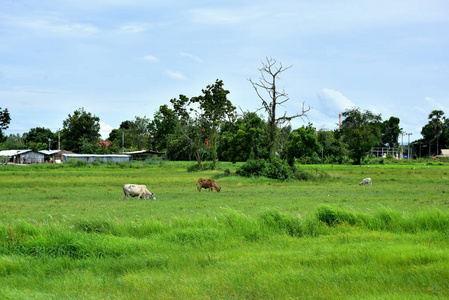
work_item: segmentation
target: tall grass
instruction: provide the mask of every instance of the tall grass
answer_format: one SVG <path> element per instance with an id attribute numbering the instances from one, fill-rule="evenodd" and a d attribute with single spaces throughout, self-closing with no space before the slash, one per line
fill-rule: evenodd
<path id="1" fill-rule="evenodd" d="M 332 177 L 322 181 L 286 182 L 263 178 L 242 178 L 232 175 L 237 166 L 225 163 L 224 168 L 231 170 L 227 177 L 220 177 L 222 171 L 186 172 L 187 163 L 159 165 L 155 163 L 129 167 L 100 165 L 49 169 L 33 167 L 11 168 L 0 171 L 0 299 L 227 299 L 231 298 L 268 299 L 312 298 L 323 299 L 353 298 L 358 299 L 449 298 L 449 216 L 447 194 L 448 169 L 444 166 L 416 165 L 414 170 L 408 166 L 301 166 L 304 170 L 315 172 L 323 170 Z M 157 200 L 135 199 L 120 201 L 122 183 L 143 183 L 156 194 Z M 199 177 L 215 178 L 223 188 L 221 192 L 198 192 L 194 184 Z M 361 187 L 357 184 L 364 176 L 373 178 L 373 187 Z"/>

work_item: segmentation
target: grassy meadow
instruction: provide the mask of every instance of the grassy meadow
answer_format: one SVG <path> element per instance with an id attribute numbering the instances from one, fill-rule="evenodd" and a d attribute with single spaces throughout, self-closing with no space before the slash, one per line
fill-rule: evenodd
<path id="1" fill-rule="evenodd" d="M 325 171 L 330 177 L 321 180 L 284 182 L 263 178 L 244 178 L 233 175 L 238 165 L 220 162 L 221 170 L 229 169 L 231 176 L 225 171 L 187 172 L 188 162 L 166 162 L 162 163 L 107 164 L 96 166 L 70 167 L 66 165 L 0 166 L 0 299 L 258 299 L 262 298 L 277 299 L 307 298 L 322 299 L 416 299 L 449 298 L 449 165 L 423 164 L 356 166 L 326 165 L 300 166 L 314 175 Z M 126 183 L 145 184 L 156 196 L 156 200 L 122 199 L 122 185 Z M 199 177 L 214 178 L 222 188 L 221 192 L 197 191 L 195 184 Z M 358 186 L 359 181 L 367 177 L 372 178 L 373 186 Z"/>

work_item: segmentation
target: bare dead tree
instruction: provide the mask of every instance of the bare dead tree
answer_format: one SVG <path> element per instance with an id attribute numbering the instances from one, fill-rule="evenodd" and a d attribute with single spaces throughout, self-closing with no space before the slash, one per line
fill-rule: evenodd
<path id="1" fill-rule="evenodd" d="M 277 79 L 279 79 L 279 75 L 293 66 L 284 67 L 280 62 L 279 65 L 275 59 L 266 57 L 266 62 L 262 62 L 262 68 L 259 69 L 261 76 L 258 82 L 255 82 L 251 79 L 249 79 L 258 96 L 262 102 L 262 106 L 259 110 L 264 109 L 268 116 L 268 126 L 269 146 L 270 154 L 274 154 L 276 141 L 280 133 L 280 129 L 288 124 L 292 119 L 307 117 L 307 112 L 311 110 L 310 106 L 305 107 L 305 102 L 302 103 L 302 110 L 301 112 L 291 116 L 287 116 L 287 111 L 280 117 L 276 117 L 278 106 L 281 106 L 285 103 L 290 100 L 288 95 L 285 90 L 279 91 L 277 88 Z M 264 91 L 269 95 L 264 97 L 260 92 Z"/>

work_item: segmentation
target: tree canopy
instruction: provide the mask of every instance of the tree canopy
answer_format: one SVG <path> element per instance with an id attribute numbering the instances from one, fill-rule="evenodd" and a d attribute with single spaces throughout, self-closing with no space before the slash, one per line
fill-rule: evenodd
<path id="1" fill-rule="evenodd" d="M 61 140 L 65 149 L 71 151 L 79 153 L 85 153 L 91 148 L 87 149 L 88 144 L 92 145 L 92 144 L 96 145 L 99 140 L 100 136 L 99 132 L 100 130 L 99 118 L 85 111 L 84 108 L 80 108 L 73 113 L 73 115 L 68 114 L 68 118 L 63 121 L 63 128 L 61 132 Z"/>
<path id="2" fill-rule="evenodd" d="M 381 130 L 380 125 L 381 119 L 381 115 L 377 115 L 368 110 L 362 111 L 358 108 L 347 109 L 342 115 L 345 119 L 342 121 L 341 132 L 342 130 L 343 141 L 347 144 L 349 152 L 349 156 L 353 159 L 355 164 L 361 164 L 362 158 L 366 156 L 372 148 L 380 143 L 381 139 Z"/>
<path id="3" fill-rule="evenodd" d="M 3 133 L 3 130 L 8 129 L 11 119 L 9 114 L 8 109 L 1 110 L 1 106 L 0 108 L 0 142 L 3 142 L 6 138 Z"/>

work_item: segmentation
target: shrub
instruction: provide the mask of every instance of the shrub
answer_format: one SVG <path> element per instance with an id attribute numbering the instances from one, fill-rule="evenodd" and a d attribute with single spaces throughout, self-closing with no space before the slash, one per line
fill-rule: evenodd
<path id="1" fill-rule="evenodd" d="M 266 163 L 264 159 L 249 159 L 246 163 L 239 168 L 236 172 L 239 176 L 248 177 L 257 176 L 255 177 L 261 176 L 263 175 L 263 171 Z"/>
<path id="2" fill-rule="evenodd" d="M 265 166 L 263 170 L 262 171 L 262 175 L 269 178 L 282 180 L 286 180 L 292 177 L 293 171 L 292 173 L 292 168 L 288 165 L 286 161 L 274 156 L 275 157 L 271 157 L 269 162 L 265 164 Z"/>
<path id="3" fill-rule="evenodd" d="M 82 167 L 87 165 L 87 163 L 76 159 L 77 158 L 70 158 L 68 162 L 69 166 L 74 167 Z"/>

